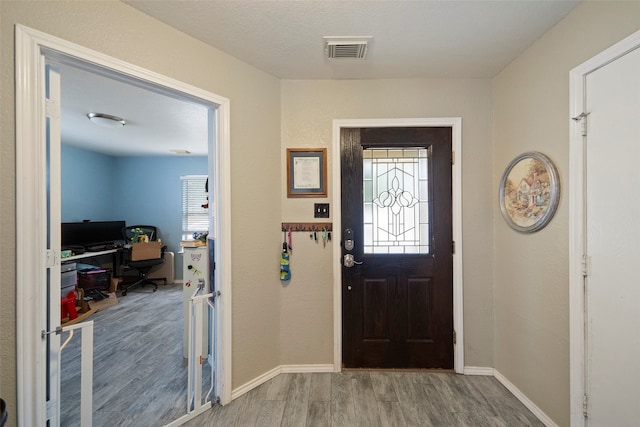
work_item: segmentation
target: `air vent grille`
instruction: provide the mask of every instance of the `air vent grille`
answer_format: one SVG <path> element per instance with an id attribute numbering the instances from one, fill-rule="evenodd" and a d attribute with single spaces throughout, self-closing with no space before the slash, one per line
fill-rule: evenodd
<path id="1" fill-rule="evenodd" d="M 327 41 L 325 50 L 327 57 L 331 59 L 338 58 L 347 58 L 364 59 L 367 53 L 368 43 L 367 41 Z"/>

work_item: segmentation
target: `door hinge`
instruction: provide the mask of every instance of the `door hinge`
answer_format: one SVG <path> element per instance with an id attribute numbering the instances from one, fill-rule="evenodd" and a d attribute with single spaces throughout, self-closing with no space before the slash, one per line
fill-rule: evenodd
<path id="1" fill-rule="evenodd" d="M 54 119 L 60 119 L 60 112 L 59 114 L 60 107 L 56 101 L 52 99 L 46 99 L 45 102 L 45 112 L 46 116 L 51 118 Z"/>
<path id="2" fill-rule="evenodd" d="M 452 151 L 451 154 L 451 164 L 454 165 L 455 165 L 455 151 Z"/>
<path id="3" fill-rule="evenodd" d="M 452 254 L 455 254 L 456 250 L 455 249 L 455 241 L 452 241 Z"/>
<path id="4" fill-rule="evenodd" d="M 45 412 L 45 419 L 47 420 L 51 420 L 53 417 L 53 409 L 55 405 L 55 404 L 52 400 L 48 400 L 46 401 Z"/>
<path id="5" fill-rule="evenodd" d="M 49 268 L 57 266 L 59 262 L 58 252 L 57 251 L 52 249 L 48 249 L 46 252 L 46 267 Z"/>
<path id="6" fill-rule="evenodd" d="M 588 398 L 587 394 L 584 394 L 583 397 L 583 402 L 582 406 L 583 411 L 583 415 L 586 419 L 588 416 Z"/>
<path id="7" fill-rule="evenodd" d="M 453 330 L 453 343 L 454 345 L 457 344 L 457 334 L 455 330 Z"/>
<path id="8" fill-rule="evenodd" d="M 591 265 L 591 257 L 587 255 L 583 255 L 581 259 L 581 272 L 583 276 L 583 277 L 587 277 L 590 275 Z"/>
<path id="9" fill-rule="evenodd" d="M 587 116 L 591 113 L 586 113 L 582 112 L 577 116 L 572 118 L 575 122 L 579 123 L 581 127 L 580 129 L 582 137 L 583 136 L 587 136 Z"/>

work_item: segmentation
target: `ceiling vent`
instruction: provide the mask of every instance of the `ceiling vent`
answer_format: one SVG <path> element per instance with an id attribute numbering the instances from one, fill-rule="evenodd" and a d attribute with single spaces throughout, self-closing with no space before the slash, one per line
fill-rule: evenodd
<path id="1" fill-rule="evenodd" d="M 325 41 L 325 53 L 328 59 L 348 58 L 357 59 L 365 59 L 368 48 L 368 40 L 372 37 L 324 37 Z"/>

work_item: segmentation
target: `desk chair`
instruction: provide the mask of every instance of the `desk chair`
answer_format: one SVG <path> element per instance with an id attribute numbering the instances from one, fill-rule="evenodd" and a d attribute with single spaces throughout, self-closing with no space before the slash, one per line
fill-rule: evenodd
<path id="1" fill-rule="evenodd" d="M 138 279 L 133 283 L 123 285 L 122 296 L 125 296 L 130 289 L 138 286 L 142 287 L 148 284 L 153 286 L 153 293 L 157 290 L 158 284 L 154 281 L 163 280 L 166 285 L 166 278 L 157 278 L 151 279 L 147 277 L 151 270 L 156 266 L 164 263 L 164 251 L 166 247 L 160 242 L 157 241 L 157 230 L 155 226 L 137 225 L 123 228 L 123 236 L 125 240 L 125 244 L 131 248 L 128 255 L 124 257 L 123 266 L 138 271 Z"/>

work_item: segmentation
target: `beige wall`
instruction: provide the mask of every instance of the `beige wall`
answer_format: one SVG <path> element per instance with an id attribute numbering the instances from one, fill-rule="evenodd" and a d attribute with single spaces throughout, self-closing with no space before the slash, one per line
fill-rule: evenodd
<path id="1" fill-rule="evenodd" d="M 491 80 L 441 80 L 286 80 L 282 82 L 282 154 L 289 148 L 327 148 L 328 158 L 332 159 L 332 119 L 462 117 L 463 202 L 465 354 L 467 366 L 492 366 L 493 328 L 492 253 L 489 249 L 492 244 L 492 155 Z M 325 248 L 312 242 L 305 233 L 294 233 L 294 247 L 291 266 L 293 273 L 291 283 L 283 289 L 280 339 L 283 363 L 331 363 L 333 334 L 332 303 L 332 262 L 339 254 L 339 232 L 334 232 L 335 239 Z M 283 221 L 313 221 L 313 203 L 328 201 L 331 205 L 331 220 L 339 214 L 333 210 L 337 195 L 331 194 L 332 176 L 337 165 L 328 164 L 329 192 L 327 199 L 287 199 L 286 194 L 286 165 L 283 160 L 281 173 Z"/>
<path id="2" fill-rule="evenodd" d="M 495 238 L 495 342 L 494 353 L 495 367 L 559 425 L 569 425 L 569 329 L 568 226 L 569 132 L 571 122 L 569 115 L 569 71 L 596 54 L 640 28 L 640 2 L 584 2 L 564 20 L 540 39 L 496 78 L 494 84 L 494 153 L 493 199 Z M 559 171 L 562 190 L 560 205 L 554 219 L 541 231 L 528 235 L 520 234 L 510 229 L 501 217 L 497 200 L 498 184 L 504 169 L 515 156 L 526 151 L 542 151 L 554 161 Z"/>
<path id="3" fill-rule="evenodd" d="M 282 234 L 279 230 L 280 221 L 312 221 L 313 202 L 330 202 L 333 211 L 331 144 L 332 119 L 436 117 L 462 117 L 465 356 L 465 366 L 495 367 L 561 426 L 569 423 L 568 289 L 568 213 L 566 189 L 568 182 L 568 71 L 640 27 L 640 2 L 585 2 L 504 70 L 495 80 L 396 80 L 328 81 L 286 80 L 282 82 L 164 25 L 123 4 L 111 2 L 0 2 L 0 323 L 0 393 L 15 415 L 15 368 L 15 162 L 13 24 L 20 23 L 188 83 L 231 99 L 233 254 L 233 389 L 281 364 L 329 364 L 333 362 L 332 262 L 338 254 L 338 232 L 326 248 L 309 240 L 305 233 L 295 233 L 291 260 L 292 280 L 284 286 L 278 279 L 278 263 Z M 543 231 L 529 235 L 518 234 L 507 227 L 501 217 L 497 201 L 498 182 L 506 164 L 516 155 L 529 150 L 543 151 L 553 159 L 559 170 L 563 192 L 557 215 Z M 289 147 L 328 148 L 329 193 L 326 199 L 286 199 L 284 151 Z"/>
<path id="4" fill-rule="evenodd" d="M 231 102 L 231 136 L 233 240 L 233 388 L 279 365 L 279 323 L 280 295 L 274 291 L 279 286 L 278 263 L 280 208 L 280 108 L 280 81 L 173 29 L 119 2 L 19 2 L 1 1 L 0 106 L 0 266 L 0 394 L 9 403 L 9 411 L 15 421 L 16 356 L 15 351 L 15 212 L 14 44 L 13 25 L 19 23 L 112 56 L 229 98 Z"/>

